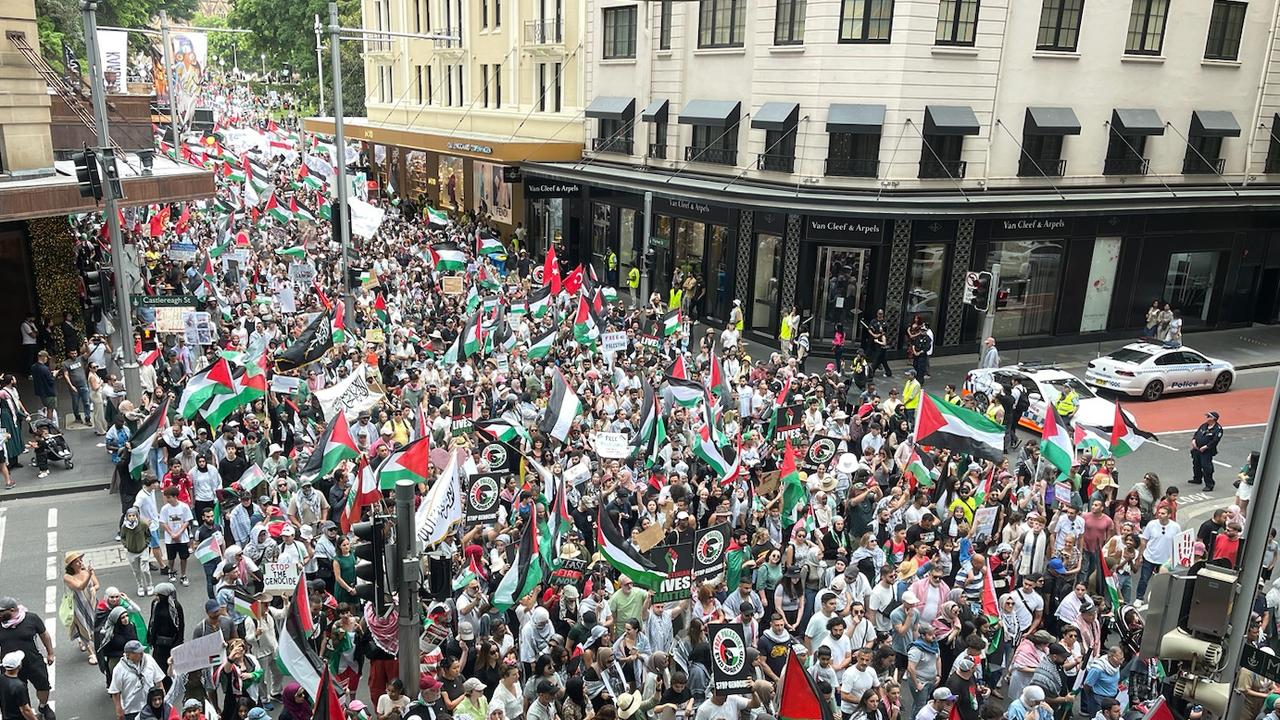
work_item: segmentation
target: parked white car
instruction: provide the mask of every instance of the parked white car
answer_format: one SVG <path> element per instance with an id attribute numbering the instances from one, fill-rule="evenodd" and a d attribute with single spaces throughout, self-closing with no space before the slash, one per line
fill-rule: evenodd
<path id="1" fill-rule="evenodd" d="M 1108 429 L 1114 424 L 1115 404 L 1096 395 L 1083 381 L 1070 373 L 1055 367 L 1027 363 L 992 369 L 976 369 L 966 373 L 962 393 L 973 396 L 977 408 L 984 411 L 992 394 L 998 390 L 1007 393 L 1012 385 L 1012 379 L 1017 377 L 1029 395 L 1029 406 L 1019 421 L 1020 426 L 1041 434 L 1049 403 L 1055 403 L 1070 388 L 1075 390 L 1080 400 L 1073 420 L 1092 427 Z"/>
<path id="2" fill-rule="evenodd" d="M 1159 344 L 1138 342 L 1132 343 L 1087 363 L 1086 378 L 1090 386 L 1155 401 L 1167 393 L 1211 390 L 1220 393 L 1228 391 L 1235 380 L 1234 366 L 1226 361 L 1209 357 L 1188 347 L 1167 348 Z"/>

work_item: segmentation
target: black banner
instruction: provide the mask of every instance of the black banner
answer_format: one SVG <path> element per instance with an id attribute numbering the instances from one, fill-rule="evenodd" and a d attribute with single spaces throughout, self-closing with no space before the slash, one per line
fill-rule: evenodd
<path id="1" fill-rule="evenodd" d="M 550 585 L 560 587 L 572 585 L 579 586 L 587 568 L 587 561 L 580 558 L 560 558 L 561 567 L 553 572 L 550 578 Z"/>
<path id="2" fill-rule="evenodd" d="M 823 435 L 819 435 L 814 438 L 806 452 L 803 461 L 804 466 L 809 469 L 816 469 L 825 465 L 835 458 L 838 452 L 839 444 L 844 441 L 839 438 Z"/>
<path id="3" fill-rule="evenodd" d="M 519 472 L 520 460 L 520 454 L 516 448 L 502 441 L 494 440 L 481 447 L 481 457 L 488 465 L 490 471 L 496 473 L 515 474 Z"/>
<path id="4" fill-rule="evenodd" d="M 694 546 L 694 582 L 699 585 L 710 581 L 725 572 L 728 545 L 730 541 L 730 526 L 727 522 L 718 525 L 698 530 L 695 535 Z"/>
<path id="5" fill-rule="evenodd" d="M 663 545 L 652 548 L 648 553 L 649 559 L 661 570 L 667 572 L 667 577 L 654 594 L 652 602 L 657 603 L 675 602 L 692 598 L 694 559 L 691 545 L 687 543 Z"/>
<path id="6" fill-rule="evenodd" d="M 752 683 L 749 666 L 746 659 L 746 643 L 741 624 L 729 624 L 709 624 L 706 629 L 707 635 L 711 640 L 712 665 L 711 670 L 712 689 L 715 694 L 728 695 L 749 695 L 752 691 Z"/>
<path id="7" fill-rule="evenodd" d="M 775 410 L 774 419 L 774 443 L 779 446 L 783 446 L 785 439 L 791 439 L 794 445 L 802 434 L 803 425 L 804 403 L 794 403 L 782 407 Z"/>
<path id="8" fill-rule="evenodd" d="M 454 395 L 451 399 L 452 436 L 462 435 L 473 430 L 474 406 L 474 395 Z"/>
<path id="9" fill-rule="evenodd" d="M 470 482 L 464 503 L 464 516 L 466 524 L 491 524 L 497 521 L 499 513 L 500 494 L 503 481 L 508 473 L 476 473 L 470 477 Z"/>

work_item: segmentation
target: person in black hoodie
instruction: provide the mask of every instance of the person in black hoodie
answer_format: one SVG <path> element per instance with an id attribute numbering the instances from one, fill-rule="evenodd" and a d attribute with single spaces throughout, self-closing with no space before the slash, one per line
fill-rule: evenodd
<path id="1" fill-rule="evenodd" d="M 147 626 L 147 641 L 152 649 L 152 656 L 160 667 L 166 668 L 173 648 L 183 643 L 185 636 L 185 621 L 184 612 L 176 593 L 176 588 L 172 583 L 165 582 L 155 585 L 155 596 L 152 602 L 150 617 Z M 172 684 L 172 679 L 166 675 L 164 682 L 167 690 Z"/>

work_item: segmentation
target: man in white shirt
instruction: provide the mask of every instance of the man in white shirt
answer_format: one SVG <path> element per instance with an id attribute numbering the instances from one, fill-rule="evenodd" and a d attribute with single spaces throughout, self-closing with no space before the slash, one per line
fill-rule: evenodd
<path id="1" fill-rule="evenodd" d="M 743 710 L 758 708 L 760 704 L 759 698 L 754 693 L 749 697 L 714 693 L 698 707 L 695 716 L 695 720 L 738 720 Z"/>
<path id="2" fill-rule="evenodd" d="M 117 720 L 135 719 L 142 710 L 146 702 L 147 693 L 154 688 L 163 689 L 163 680 L 165 675 L 154 659 L 145 653 L 142 644 L 136 640 L 131 640 L 124 646 L 124 655 L 112 672 L 108 688 Z"/>
<path id="3" fill-rule="evenodd" d="M 854 665 L 846 669 L 842 675 L 839 692 L 841 712 L 847 717 L 853 714 L 864 693 L 873 687 L 877 687 L 881 684 L 878 675 L 870 665 L 872 658 L 872 652 L 867 649 L 858 649 L 855 654 Z"/>
<path id="4" fill-rule="evenodd" d="M 1142 558 L 1142 563 L 1136 593 L 1137 599 L 1145 599 L 1147 585 L 1152 575 L 1171 558 L 1174 542 L 1181 530 L 1179 524 L 1171 519 L 1169 508 L 1161 507 L 1156 510 L 1156 519 L 1151 520 L 1143 530 L 1140 536 L 1140 545 L 1139 552 Z"/>
<path id="5" fill-rule="evenodd" d="M 187 568 L 191 550 L 189 529 L 193 519 L 191 508 L 179 499 L 179 487 L 171 486 L 164 490 L 165 504 L 159 509 L 158 513 L 166 547 L 170 582 L 174 581 L 177 575 L 175 562 L 180 559 L 181 574 L 180 579 L 183 586 L 189 586 Z"/>
<path id="6" fill-rule="evenodd" d="M 135 497 L 133 505 L 138 508 L 139 518 L 147 522 L 150 529 L 149 547 L 158 566 L 165 568 L 164 556 L 161 551 L 161 539 L 162 533 L 158 525 L 159 516 L 156 501 L 156 494 L 160 488 L 159 479 L 148 471 L 143 471 L 143 487 Z"/>
<path id="7" fill-rule="evenodd" d="M 807 648 L 815 650 L 828 633 L 828 623 L 835 616 L 837 601 L 835 594 L 826 590 L 818 595 L 819 610 L 812 615 L 806 628 L 804 642 Z"/>

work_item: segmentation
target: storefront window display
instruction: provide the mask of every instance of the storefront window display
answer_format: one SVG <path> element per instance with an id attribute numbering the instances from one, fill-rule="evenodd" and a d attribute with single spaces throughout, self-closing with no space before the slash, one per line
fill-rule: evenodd
<path id="1" fill-rule="evenodd" d="M 619 213 L 619 261 L 618 278 L 613 282 L 620 291 L 626 289 L 626 279 L 631 268 L 637 264 L 637 254 L 640 249 L 637 239 L 637 211 L 630 208 L 620 208 Z"/>
<path id="2" fill-rule="evenodd" d="M 610 204 L 596 202 L 592 204 L 591 243 L 591 261 L 598 272 L 602 272 L 606 267 L 606 259 L 610 244 L 610 234 L 613 208 Z"/>
<path id="3" fill-rule="evenodd" d="M 706 268 L 707 293 L 704 308 L 705 314 L 721 318 L 727 317 L 729 304 L 732 296 L 728 266 L 729 262 L 728 255 L 730 251 L 729 230 L 726 226 L 710 225 L 707 239 Z"/>
<path id="4" fill-rule="evenodd" d="M 441 155 L 439 159 L 438 170 L 439 205 L 444 208 L 455 209 L 461 211 L 466 209 L 465 202 L 465 194 L 464 159 L 459 157 Z"/>
<path id="5" fill-rule="evenodd" d="M 917 314 L 936 329 L 938 325 L 938 317 L 945 280 L 945 269 L 948 246 L 942 242 L 915 246 L 910 269 L 911 275 L 907 294 L 904 321 L 909 323 Z"/>
<path id="6" fill-rule="evenodd" d="M 427 195 L 429 186 L 429 174 L 427 168 L 427 153 L 423 151 L 408 151 L 406 157 L 408 188 L 409 196 L 413 198 L 422 198 Z"/>
<path id="7" fill-rule="evenodd" d="M 479 210 L 488 214 L 494 221 L 505 224 L 512 224 L 512 195 L 511 186 L 503 180 L 503 166 L 485 162 L 475 161 L 472 166 L 475 175 L 476 195 Z"/>
<path id="8" fill-rule="evenodd" d="M 533 247 L 529 249 L 532 254 L 543 252 L 554 243 L 558 243 L 563 235 L 563 220 L 564 198 L 549 198 L 531 201 L 530 236 Z"/>
<path id="9" fill-rule="evenodd" d="M 1000 290 L 1008 292 L 1007 306 L 996 311 L 993 334 L 1000 339 L 1052 334 L 1060 286 L 1064 243 L 1060 240 L 1018 240 L 992 244 L 987 264 L 1000 263 Z"/>
<path id="10" fill-rule="evenodd" d="M 1203 252 L 1175 253 L 1170 255 L 1166 278 L 1165 298 L 1172 308 L 1180 311 L 1185 323 L 1197 324 L 1208 322 L 1220 254 L 1217 250 Z"/>
<path id="11" fill-rule="evenodd" d="M 777 324 L 779 281 L 782 274 L 782 236 L 764 233 L 756 235 L 751 314 L 751 329 L 770 334 Z"/>

